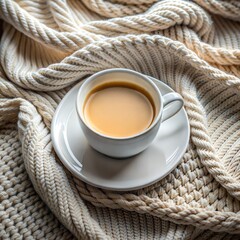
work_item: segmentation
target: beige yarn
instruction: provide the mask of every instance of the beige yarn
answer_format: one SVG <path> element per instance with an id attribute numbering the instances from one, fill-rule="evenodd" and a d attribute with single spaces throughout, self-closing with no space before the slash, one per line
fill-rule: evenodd
<path id="1" fill-rule="evenodd" d="M 240 239 L 240 128 L 240 6 L 238 1 L 195 0 L 194 2 L 177 0 L 156 1 L 96 0 L 69 1 L 57 0 L 0 0 L 0 18 L 4 20 L 4 25 L 0 48 L 0 198 L 0 239 L 101 239 Z M 150 75 L 167 83 L 183 96 L 191 127 L 191 137 L 189 147 L 179 166 L 166 177 L 152 186 L 136 191 L 122 193 L 102 190 L 91 186 L 73 177 L 61 164 L 53 150 L 50 135 L 50 127 L 52 118 L 57 105 L 72 86 L 89 75 L 100 70 L 115 67 L 125 67 Z"/>

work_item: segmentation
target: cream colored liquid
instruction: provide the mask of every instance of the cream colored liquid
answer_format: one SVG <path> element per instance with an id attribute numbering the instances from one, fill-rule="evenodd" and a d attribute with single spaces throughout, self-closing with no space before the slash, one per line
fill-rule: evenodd
<path id="1" fill-rule="evenodd" d="M 84 116 L 87 123 L 98 132 L 108 136 L 117 137 L 127 137 L 135 135 L 143 131 L 148 128 L 151 124 L 153 120 L 154 116 L 154 112 L 153 107 L 151 103 L 147 97 L 142 93 L 134 89 L 126 87 L 117 86 L 113 86 L 98 90 L 89 95 L 85 103 L 84 110 Z"/>

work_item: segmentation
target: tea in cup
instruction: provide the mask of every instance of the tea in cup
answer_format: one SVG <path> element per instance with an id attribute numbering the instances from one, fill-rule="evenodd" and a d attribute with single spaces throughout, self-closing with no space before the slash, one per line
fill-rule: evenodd
<path id="1" fill-rule="evenodd" d="M 78 114 L 83 132 L 89 143 L 93 148 L 102 153 L 109 156 L 119 158 L 126 158 L 138 154 L 149 146 L 154 139 L 162 122 L 176 114 L 183 107 L 183 98 L 177 93 L 169 93 L 162 96 L 159 89 L 151 79 L 146 76 L 132 70 L 120 68 L 101 71 L 93 75 L 86 80 L 79 89 L 76 104 Z"/>

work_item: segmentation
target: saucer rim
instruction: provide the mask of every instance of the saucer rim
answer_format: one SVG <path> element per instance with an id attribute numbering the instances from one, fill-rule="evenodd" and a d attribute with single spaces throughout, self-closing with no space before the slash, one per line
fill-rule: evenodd
<path id="1" fill-rule="evenodd" d="M 168 171 L 159 177 L 151 181 L 149 181 L 144 184 L 139 185 L 131 187 L 122 187 L 122 186 L 117 188 L 95 184 L 88 180 L 88 178 L 78 172 L 65 158 L 59 149 L 56 138 L 55 134 L 56 134 L 55 128 L 54 126 L 56 125 L 57 117 L 58 116 L 62 106 L 65 102 L 64 99 L 66 99 L 72 93 L 74 89 L 79 87 L 80 86 L 84 83 L 85 79 L 83 79 L 69 90 L 69 91 L 63 98 L 59 104 L 54 114 L 51 125 L 51 138 L 54 150 L 62 164 L 77 178 L 90 185 L 95 187 L 107 190 L 116 191 L 120 192 L 138 190 L 144 188 L 153 184 L 159 181 L 165 177 L 172 171 L 173 171 L 180 162 L 186 151 L 189 143 L 190 137 L 190 126 L 188 117 L 184 107 L 182 109 L 186 119 L 187 125 L 186 132 L 187 130 L 187 140 L 181 150 L 180 153 L 177 158 L 179 160 L 175 160 L 173 165 L 170 167 Z M 172 88 L 160 80 L 157 80 L 157 79 L 147 75 L 144 75 L 148 77 L 152 80 L 152 81 L 156 83 L 157 87 L 159 82 L 167 87 L 170 91 L 175 92 Z M 72 114 L 73 109 L 70 113 Z"/>

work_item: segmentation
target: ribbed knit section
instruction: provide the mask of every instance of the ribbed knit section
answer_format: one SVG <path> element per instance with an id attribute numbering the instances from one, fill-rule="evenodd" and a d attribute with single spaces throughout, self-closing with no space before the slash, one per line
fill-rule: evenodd
<path id="1" fill-rule="evenodd" d="M 1 36 L 0 49 L 0 239 L 156 239 L 240 239 L 240 93 L 240 8 L 239 1 L 196 0 L 192 1 L 120 0 L 84 0 L 80 1 L 68 0 L 0 0 L 0 17 L 4 23 Z M 135 70 L 162 80 L 182 95 L 191 128 L 191 134 L 189 146 L 179 165 L 163 179 L 148 187 L 132 192 L 114 192 L 93 187 L 77 179 L 63 167 L 52 146 L 50 133 L 51 121 L 57 106 L 72 86 L 92 74 L 101 70 L 121 67 Z"/>

